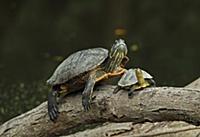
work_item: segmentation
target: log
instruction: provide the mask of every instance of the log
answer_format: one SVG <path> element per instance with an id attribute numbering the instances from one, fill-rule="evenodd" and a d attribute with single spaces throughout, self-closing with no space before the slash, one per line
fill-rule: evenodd
<path id="1" fill-rule="evenodd" d="M 200 76 L 199 78 L 192 82 L 187 85 L 186 88 L 195 89 L 200 89 Z"/>
<path id="2" fill-rule="evenodd" d="M 138 92 L 132 99 L 128 99 L 127 95 L 127 91 L 121 91 L 117 94 L 112 93 L 115 86 L 104 86 L 95 91 L 95 98 L 92 103 L 91 110 L 88 112 L 84 112 L 82 108 L 81 101 L 81 93 L 72 94 L 66 97 L 65 101 L 60 105 L 60 116 L 56 123 L 51 122 L 47 114 L 47 103 L 45 102 L 40 105 L 34 109 L 27 112 L 21 115 L 6 122 L 0 126 L 0 136 L 16 136 L 23 137 L 27 136 L 31 137 L 40 136 L 52 136 L 67 135 L 72 133 L 78 130 L 84 126 L 86 127 L 92 125 L 93 123 L 100 124 L 106 122 L 132 122 L 133 124 L 140 123 L 148 122 L 169 121 L 179 120 L 184 121 L 196 125 L 200 125 L 200 90 L 183 88 L 165 87 L 147 88 L 143 90 Z"/>
<path id="3" fill-rule="evenodd" d="M 137 124 L 133 124 L 132 122 L 120 123 L 111 123 L 107 122 L 100 126 L 96 128 L 84 130 L 71 135 L 63 136 L 64 137 L 81 137 L 85 136 L 90 137 L 97 137 L 101 136 L 102 137 L 106 137 L 110 136 L 115 137 L 123 136 L 130 137 L 150 137 L 154 136 L 165 137 L 196 137 L 200 136 L 200 126 L 196 126 L 180 121 L 173 121 L 167 122 L 169 121 L 166 121 L 162 122 L 156 122 L 152 123 L 148 122 Z M 188 85 L 184 88 L 196 89 L 200 89 L 200 78 L 199 78 Z"/>

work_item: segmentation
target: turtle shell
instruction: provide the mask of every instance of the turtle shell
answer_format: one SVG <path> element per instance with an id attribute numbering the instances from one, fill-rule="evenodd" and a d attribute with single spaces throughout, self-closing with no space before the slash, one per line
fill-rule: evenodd
<path id="1" fill-rule="evenodd" d="M 88 49 L 79 51 L 72 54 L 67 58 L 58 66 L 53 74 L 47 81 L 47 83 L 51 85 L 55 85 L 64 83 L 73 78 L 83 73 L 91 70 L 95 68 L 101 64 L 108 56 L 108 50 L 103 48 L 91 48 L 93 49 Z"/>
<path id="2" fill-rule="evenodd" d="M 138 81 L 136 76 L 135 69 L 130 69 L 128 70 L 127 70 L 121 78 L 118 83 L 118 86 L 124 87 L 133 85 L 137 83 Z M 142 71 L 144 79 L 152 79 L 153 78 L 150 74 L 143 70 Z"/>

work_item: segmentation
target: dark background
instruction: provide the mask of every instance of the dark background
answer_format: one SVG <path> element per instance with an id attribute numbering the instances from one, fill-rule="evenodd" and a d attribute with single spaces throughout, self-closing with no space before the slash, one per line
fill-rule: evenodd
<path id="1" fill-rule="evenodd" d="M 127 67 L 140 67 L 151 73 L 159 86 L 183 86 L 200 76 L 200 45 L 200 1 L 196 0 L 102 0 L 24 0 L 0 0 L 0 94 L 0 123 L 32 108 L 46 100 L 49 88 L 44 84 L 59 63 L 67 56 L 76 51 L 87 48 L 98 47 L 110 48 L 115 38 L 114 30 L 118 28 L 123 28 L 128 32 L 124 37 L 128 46 L 130 61 Z"/>

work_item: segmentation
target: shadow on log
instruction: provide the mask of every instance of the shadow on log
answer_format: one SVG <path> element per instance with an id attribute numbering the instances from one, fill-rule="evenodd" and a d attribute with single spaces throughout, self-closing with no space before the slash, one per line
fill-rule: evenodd
<path id="1" fill-rule="evenodd" d="M 0 136 L 21 136 L 19 137 L 27 136 L 54 136 L 63 135 L 72 131 L 77 127 L 89 125 L 93 123 L 116 122 L 132 122 L 133 124 L 146 122 L 169 121 L 179 120 L 188 122 L 196 125 L 200 124 L 200 90 L 181 88 L 166 87 L 148 88 L 141 91 L 131 99 L 128 99 L 127 95 L 127 91 L 121 91 L 117 94 L 112 94 L 114 86 L 104 86 L 94 93 L 96 97 L 93 101 L 91 110 L 88 112 L 84 112 L 81 105 L 81 94 L 74 94 L 67 96 L 64 103 L 60 107 L 60 116 L 56 123 L 51 122 L 47 114 L 47 109 L 46 102 L 42 104 L 34 109 L 15 118 L 1 125 L 0 130 Z"/>

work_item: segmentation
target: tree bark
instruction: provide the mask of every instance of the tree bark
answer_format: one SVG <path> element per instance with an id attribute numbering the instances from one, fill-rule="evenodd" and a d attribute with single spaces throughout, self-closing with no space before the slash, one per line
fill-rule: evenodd
<path id="1" fill-rule="evenodd" d="M 195 89 L 200 89 L 200 78 L 197 79 L 191 83 L 186 86 L 186 88 Z"/>
<path id="2" fill-rule="evenodd" d="M 127 95 L 127 91 L 121 91 L 117 94 L 112 94 L 114 86 L 105 86 L 96 91 L 95 94 L 96 98 L 93 100 L 90 112 L 85 112 L 82 110 L 81 99 L 81 94 L 72 94 L 66 97 L 65 101 L 61 104 L 60 109 L 60 115 L 56 123 L 51 122 L 47 114 L 47 103 L 45 102 L 39 106 L 32 110 L 17 117 L 12 119 L 0 126 L 0 136 L 21 136 L 19 137 L 28 136 L 30 137 L 35 136 L 52 136 L 65 135 L 77 131 L 80 127 L 84 126 L 88 126 L 94 123 L 115 122 L 132 122 L 132 124 L 147 122 L 167 121 L 171 121 L 178 120 L 185 121 L 196 125 L 200 125 L 200 91 L 195 89 L 167 87 L 148 88 L 138 92 L 132 99 L 128 99 Z"/>
<path id="3" fill-rule="evenodd" d="M 178 121 L 180 122 L 174 121 L 176 122 L 167 122 L 169 123 L 163 122 L 157 122 L 153 123 L 147 122 L 144 124 L 133 124 L 132 122 L 120 123 L 106 123 L 103 125 L 99 127 L 97 127 L 93 129 L 89 129 L 69 135 L 61 137 L 123 137 L 150 137 L 154 136 L 165 137 L 197 137 L 197 134 L 198 136 L 200 130 L 200 126 L 189 125 L 189 124 L 184 122 Z M 178 128 L 177 126 L 178 124 Z"/>
<path id="4" fill-rule="evenodd" d="M 152 123 L 148 122 L 136 124 L 131 123 L 133 122 L 119 123 L 111 123 L 107 122 L 100 126 L 96 128 L 90 129 L 66 136 L 64 137 L 81 137 L 85 136 L 90 137 L 100 137 L 98 136 L 105 137 L 111 136 L 114 137 L 124 136 L 129 137 L 150 137 L 154 136 L 165 137 L 200 137 L 200 126 L 196 126 L 180 121 L 173 121 L 167 122 L 169 121 L 165 121 L 163 122 L 156 122 Z M 184 88 L 196 89 L 200 89 L 200 78 L 199 78 L 188 85 Z"/>

